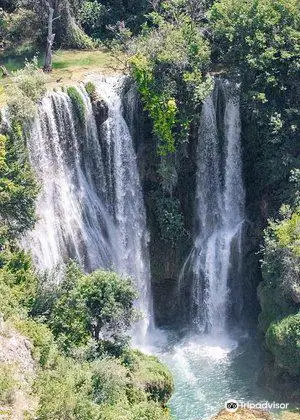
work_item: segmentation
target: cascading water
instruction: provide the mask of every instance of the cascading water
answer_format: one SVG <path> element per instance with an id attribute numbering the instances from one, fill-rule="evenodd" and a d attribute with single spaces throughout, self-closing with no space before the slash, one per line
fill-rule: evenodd
<path id="1" fill-rule="evenodd" d="M 192 333 L 180 340 L 170 337 L 165 350 L 157 353 L 168 364 L 173 373 L 175 381 L 175 391 L 170 403 L 174 418 L 182 420 L 209 419 L 223 407 L 226 400 L 230 400 L 258 402 L 268 398 L 257 385 L 255 371 L 259 369 L 260 357 L 255 340 L 249 340 L 247 333 L 236 329 L 232 332 L 226 327 L 233 299 L 240 299 L 234 285 L 242 281 L 240 268 L 242 264 L 241 241 L 245 196 L 242 179 L 242 169 L 240 135 L 239 94 L 237 85 L 225 80 L 216 80 L 214 91 L 203 103 L 198 133 L 196 186 L 195 225 L 195 235 L 194 246 L 182 270 L 180 281 L 181 293 L 189 290 L 191 294 L 184 295 L 184 309 L 189 306 L 188 320 Z M 228 293 L 231 289 L 233 297 Z"/>
<path id="2" fill-rule="evenodd" d="M 70 258 L 77 260 L 88 272 L 97 268 L 113 269 L 122 274 L 132 276 L 136 283 L 140 296 L 137 305 L 145 316 L 134 334 L 142 339 L 136 341 L 142 341 L 149 326 L 152 310 L 150 283 L 150 268 L 148 252 L 148 233 L 146 227 L 146 217 L 133 142 L 122 114 L 122 107 L 120 94 L 123 78 L 110 78 L 106 80 L 94 80 L 97 90 L 108 106 L 108 117 L 98 130 L 90 98 L 83 87 L 77 89 L 84 104 L 84 116 L 75 115 L 71 99 L 65 92 L 53 92 L 46 95 L 39 106 L 38 115 L 28 139 L 28 147 L 30 160 L 41 184 L 41 191 L 37 206 L 38 221 L 35 228 L 24 241 L 25 247 L 29 248 L 38 266 L 42 269 L 50 269 Z"/>
<path id="3" fill-rule="evenodd" d="M 107 155 L 108 169 L 110 173 L 108 187 L 110 194 L 110 202 L 113 209 L 119 235 L 117 271 L 132 276 L 136 281 L 140 296 L 139 307 L 145 314 L 152 315 L 152 303 L 150 285 L 151 279 L 149 254 L 148 247 L 149 237 L 146 224 L 146 213 L 143 198 L 142 188 L 140 183 L 136 157 L 130 132 L 122 113 L 122 106 L 121 97 L 116 92 L 111 83 L 97 82 L 97 89 L 109 106 L 108 118 L 102 127 Z M 144 337 L 151 323 L 151 315 L 139 324 L 138 335 Z"/>
<path id="4" fill-rule="evenodd" d="M 242 222 L 244 217 L 244 204 L 245 196 L 242 179 L 239 101 L 237 86 L 227 81 L 217 80 L 214 92 L 205 100 L 203 104 L 198 135 L 199 139 L 197 151 L 196 200 L 196 230 L 194 247 L 184 266 L 182 276 L 190 275 L 192 279 L 191 302 L 191 310 L 190 319 L 199 331 L 215 333 L 225 332 L 226 326 L 230 278 L 239 267 L 232 267 L 233 249 L 240 254 L 240 246 L 235 245 L 240 243 Z M 222 115 L 219 114 L 219 106 L 221 102 Z M 240 261 L 240 255 L 235 257 L 235 261 Z"/>

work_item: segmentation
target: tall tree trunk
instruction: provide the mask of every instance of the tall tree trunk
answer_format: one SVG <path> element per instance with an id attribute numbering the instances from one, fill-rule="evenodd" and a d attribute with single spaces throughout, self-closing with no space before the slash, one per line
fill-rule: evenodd
<path id="1" fill-rule="evenodd" d="M 54 13 L 54 9 L 47 1 L 46 3 L 49 11 L 48 18 L 48 29 L 47 42 L 45 55 L 44 68 L 43 67 L 44 72 L 51 72 L 52 70 L 52 49 L 53 43 L 55 36 L 55 34 L 53 34 L 53 25 Z"/>

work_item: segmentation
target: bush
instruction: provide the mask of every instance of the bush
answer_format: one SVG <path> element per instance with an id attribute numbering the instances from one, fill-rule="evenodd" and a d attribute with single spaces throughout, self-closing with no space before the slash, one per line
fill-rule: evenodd
<path id="1" fill-rule="evenodd" d="M 46 83 L 47 79 L 44 73 L 38 69 L 38 64 L 36 56 L 32 61 L 25 61 L 24 69 L 15 71 L 12 76 L 12 83 L 7 86 L 7 94 L 8 100 L 7 104 L 10 112 L 10 119 L 20 124 L 23 124 L 32 119 L 36 113 L 36 104 L 38 100 L 42 98 L 46 91 Z"/>
<path id="2" fill-rule="evenodd" d="M 10 238 L 15 238 L 26 230 L 33 227 L 35 220 L 35 202 L 39 189 L 32 170 L 29 165 L 25 149 L 23 134 L 21 126 L 13 120 L 12 126 L 12 130 L 8 136 L 1 136 L 1 147 L 2 145 L 0 172 L 0 226 L 1 230 L 0 245 L 3 245 L 6 239 Z"/>
<path id="3" fill-rule="evenodd" d="M 127 402 L 126 393 L 126 388 L 129 381 L 128 376 L 128 372 L 118 359 L 109 357 L 95 361 L 92 365 L 92 383 L 94 391 L 93 392 L 94 399 L 96 403 L 101 404 L 115 405 L 121 402 Z"/>
<path id="4" fill-rule="evenodd" d="M 133 420 L 166 420 L 170 419 L 170 415 L 168 409 L 164 409 L 158 404 L 153 401 L 148 401 L 150 402 L 143 402 L 133 407 Z"/>
<path id="5" fill-rule="evenodd" d="M 13 393 L 17 384 L 13 374 L 13 371 L 12 366 L 6 363 L 0 363 L 0 403 L 3 404 L 8 404 L 12 403 Z"/>
<path id="6" fill-rule="evenodd" d="M 180 209 L 180 203 L 178 199 L 162 195 L 155 195 L 155 210 L 158 223 L 160 231 L 160 236 L 165 242 L 169 243 L 174 247 L 178 241 L 184 237 L 186 233 L 184 226 L 184 222 L 183 215 Z"/>
<path id="7" fill-rule="evenodd" d="M 54 362 L 57 355 L 57 348 L 55 344 L 53 335 L 47 326 L 39 322 L 32 319 L 27 319 L 23 320 L 15 321 L 14 325 L 20 333 L 24 335 L 30 339 L 34 346 L 34 353 L 33 355 L 38 362 L 43 367 L 51 366 Z"/>
<path id="8" fill-rule="evenodd" d="M 15 316 L 26 315 L 31 309 L 34 303 L 35 296 L 37 285 L 37 279 L 33 271 L 30 257 L 23 251 L 16 250 L 12 252 L 7 244 L 6 250 L 1 252 L 0 257 L 0 287 L 2 299 L 0 301 L 0 309 L 5 319 Z"/>
<path id="9" fill-rule="evenodd" d="M 144 26 L 144 30 L 131 48 L 132 56 L 130 61 L 133 76 L 137 83 L 145 108 L 148 112 L 153 122 L 153 131 L 159 141 L 157 151 L 160 156 L 165 156 L 174 153 L 179 143 L 187 137 L 189 126 L 195 115 L 195 106 L 209 94 L 213 86 L 211 78 L 204 75 L 210 60 L 210 49 L 208 43 L 200 33 L 197 26 L 186 10 L 180 6 L 180 3 L 163 1 L 160 6 L 159 12 L 151 13 L 148 17 L 152 25 Z"/>
<path id="10" fill-rule="evenodd" d="M 274 356 L 276 364 L 286 370 L 290 375 L 295 376 L 300 375 L 300 313 L 298 314 L 289 316 L 276 323 L 272 323 L 268 329 L 266 335 L 266 342 L 267 346 Z"/>
<path id="11" fill-rule="evenodd" d="M 41 372 L 35 384 L 35 390 L 39 398 L 39 406 L 37 411 L 37 415 L 40 420 L 71 420 L 75 419 L 86 420 L 95 420 L 99 418 L 99 414 L 98 407 L 92 401 L 90 397 L 92 391 L 91 384 L 91 373 L 87 364 L 77 364 L 74 360 L 60 357 L 55 367 L 51 369 L 47 369 Z"/>
<path id="12" fill-rule="evenodd" d="M 171 373 L 166 366 L 159 361 L 155 356 L 149 356 L 144 354 L 137 350 L 131 350 L 125 352 L 122 359 L 124 364 L 129 370 L 131 373 L 131 379 L 133 386 L 144 391 L 148 396 L 148 398 L 163 405 L 165 405 L 169 399 L 173 391 L 174 385 Z"/>

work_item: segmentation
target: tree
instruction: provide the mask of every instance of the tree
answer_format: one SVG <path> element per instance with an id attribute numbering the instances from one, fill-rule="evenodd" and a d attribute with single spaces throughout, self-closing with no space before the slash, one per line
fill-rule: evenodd
<path id="1" fill-rule="evenodd" d="M 297 128 L 299 117 L 299 47 L 300 33 L 299 29 L 300 13 L 298 0 L 221 0 L 214 3 L 208 15 L 211 27 L 213 40 L 213 58 L 215 66 L 220 66 L 231 75 L 238 75 L 241 82 L 243 133 L 245 139 L 245 154 L 247 161 L 255 164 L 251 167 L 245 169 L 250 188 L 247 193 L 253 194 L 251 202 L 260 201 L 262 196 L 266 194 L 269 198 L 269 207 L 276 211 L 283 202 L 288 202 L 288 180 L 291 168 L 298 166 L 299 154 L 299 143 L 297 135 Z M 252 193 L 251 185 L 256 185 Z"/>
<path id="2" fill-rule="evenodd" d="M 35 202 L 38 192 L 38 187 L 35 180 L 34 175 L 24 155 L 24 147 L 23 140 L 20 138 L 21 132 L 17 124 L 14 122 L 14 133 L 7 136 L 0 134 L 0 245 L 2 245 L 9 239 L 16 238 L 26 230 L 33 227 L 35 220 Z"/>
<path id="3" fill-rule="evenodd" d="M 55 336 L 60 338 L 63 346 L 66 350 L 74 345 L 85 344 L 92 337 L 96 342 L 105 341 L 117 342 L 124 336 L 136 318 L 136 313 L 134 307 L 134 301 L 138 296 L 129 278 L 124 278 L 113 272 L 107 272 L 98 270 L 86 276 L 73 262 L 67 267 L 66 274 L 50 317 L 50 324 Z"/>
<path id="4" fill-rule="evenodd" d="M 54 0 L 52 1 L 47 1 L 45 0 L 45 3 L 48 10 L 48 28 L 47 39 L 46 50 L 45 55 L 44 68 L 43 68 L 45 72 L 51 72 L 52 70 L 52 49 L 55 36 L 53 32 L 53 25 L 54 19 L 58 19 L 59 17 L 54 18 L 55 7 L 54 6 Z"/>

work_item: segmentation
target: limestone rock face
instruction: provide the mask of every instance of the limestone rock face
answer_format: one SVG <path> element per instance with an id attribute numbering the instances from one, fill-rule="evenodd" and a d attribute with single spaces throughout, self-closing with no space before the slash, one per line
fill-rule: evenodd
<path id="1" fill-rule="evenodd" d="M 34 413 L 37 403 L 34 398 L 30 395 L 32 386 L 35 376 L 36 365 L 32 355 L 32 345 L 30 341 L 16 331 L 7 323 L 0 319 L 0 376 L 10 383 L 10 388 L 2 402 L 0 398 L 0 419 L 6 419 L 21 420 L 31 413 Z"/>
<path id="2" fill-rule="evenodd" d="M 270 414 L 268 412 L 260 410 L 253 410 L 240 408 L 236 412 L 232 413 L 224 409 L 224 410 L 220 411 L 217 415 L 212 418 L 212 420 L 271 420 L 272 418 Z"/>

